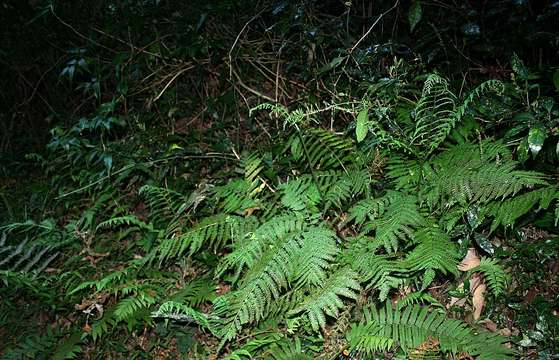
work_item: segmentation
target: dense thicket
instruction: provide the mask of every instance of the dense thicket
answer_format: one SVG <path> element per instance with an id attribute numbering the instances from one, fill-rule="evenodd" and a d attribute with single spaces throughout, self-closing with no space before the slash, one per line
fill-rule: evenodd
<path id="1" fill-rule="evenodd" d="M 61 1 L 7 1 L 1 5 L 0 96 L 0 178 L 0 356 L 7 359 L 82 358 L 374 359 L 378 358 L 451 359 L 552 358 L 559 353 L 558 220 L 559 92 L 559 3 L 552 1 L 252 1 L 234 0 L 189 2 L 165 0 Z"/>

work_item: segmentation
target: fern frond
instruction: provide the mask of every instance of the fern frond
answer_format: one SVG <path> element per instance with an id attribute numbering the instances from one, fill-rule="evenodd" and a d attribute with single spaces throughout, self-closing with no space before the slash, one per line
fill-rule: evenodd
<path id="1" fill-rule="evenodd" d="M 0 270 L 8 272 L 17 272 L 29 274 L 35 276 L 39 274 L 58 256 L 59 252 L 53 250 L 52 246 L 42 245 L 35 241 L 30 242 L 28 238 L 16 245 L 8 245 L 6 240 L 7 236 L 6 232 L 0 235 Z"/>
<path id="2" fill-rule="evenodd" d="M 302 218 L 289 214 L 278 214 L 268 221 L 263 223 L 253 232 L 249 232 L 243 237 L 236 239 L 233 244 L 233 251 L 225 256 L 220 262 L 216 270 L 217 278 L 230 269 L 235 269 L 234 277 L 231 282 L 235 283 L 239 277 L 243 269 L 247 268 L 251 269 L 258 259 L 262 256 L 265 246 L 272 244 L 289 233 L 296 232 L 301 232 L 305 226 L 304 220 Z"/>
<path id="3" fill-rule="evenodd" d="M 287 233 L 268 244 L 260 257 L 249 269 L 239 283 L 239 288 L 225 295 L 225 300 L 218 302 L 222 304 L 227 304 L 228 310 L 226 320 L 221 333 L 224 341 L 231 340 L 245 324 L 257 322 L 266 317 L 279 304 L 283 291 L 289 287 L 292 282 L 298 287 L 321 282 L 326 278 L 326 271 L 337 252 L 335 232 L 321 227 L 309 227 L 301 232 Z M 266 226 L 265 234 L 274 228 L 269 222 Z"/>
<path id="4" fill-rule="evenodd" d="M 145 185 L 140 188 L 139 193 L 147 202 L 151 212 L 150 215 L 154 222 L 157 223 L 167 222 L 174 218 L 181 206 L 187 199 L 181 194 L 172 190 L 165 188 L 149 185 Z"/>
<path id="5" fill-rule="evenodd" d="M 445 274 L 457 274 L 457 267 L 459 255 L 455 246 L 450 240 L 450 237 L 438 228 L 431 226 L 419 230 L 414 233 L 414 239 L 418 244 L 409 254 L 405 259 L 406 267 L 411 271 L 421 271 L 425 272 L 422 289 L 426 289 L 431 283 L 434 278 L 435 270 Z"/>
<path id="6" fill-rule="evenodd" d="M 131 317 L 136 313 L 142 309 L 146 309 L 155 304 L 157 300 L 156 296 L 149 291 L 142 291 L 130 297 L 125 298 L 121 300 L 115 305 L 115 309 L 114 314 L 117 322 L 125 320 Z"/>
<path id="7" fill-rule="evenodd" d="M 381 328 L 379 324 L 374 323 L 364 323 L 354 324 L 346 334 L 346 339 L 348 343 L 350 351 L 371 356 L 376 353 L 388 351 L 392 349 L 396 346 L 395 341 L 390 337 L 385 336 L 381 334 Z"/>
<path id="8" fill-rule="evenodd" d="M 321 183 L 322 192 L 324 196 L 325 210 L 329 209 L 333 205 L 341 208 L 343 202 L 368 192 L 371 181 L 370 175 L 366 169 L 350 169 L 346 172 L 344 172 L 340 175 L 334 176 L 334 182 L 325 187 Z M 320 175 L 316 177 L 320 179 Z"/>
<path id="9" fill-rule="evenodd" d="M 98 224 L 96 230 L 107 228 L 114 228 L 125 225 L 128 226 L 134 225 L 141 230 L 153 230 L 153 226 L 147 224 L 133 215 L 126 215 L 124 216 L 114 217 L 102 222 Z"/>
<path id="10" fill-rule="evenodd" d="M 546 184 L 545 175 L 536 172 L 517 170 L 518 163 L 510 159 L 510 152 L 501 144 L 486 140 L 477 145 L 468 143 L 457 145 L 441 153 L 433 159 L 433 171 L 427 174 L 424 184 L 425 188 L 423 195 L 431 206 L 440 205 L 448 206 L 457 202 L 464 204 L 479 203 L 483 204 L 496 200 L 503 200 L 520 192 L 525 189 Z"/>
<path id="11" fill-rule="evenodd" d="M 305 287 L 311 285 L 316 286 L 323 283 L 327 276 L 326 271 L 335 258 L 339 251 L 336 242 L 336 234 L 332 231 L 328 229 L 319 227 L 314 227 L 302 233 L 299 241 L 300 245 L 297 256 L 290 260 L 290 266 L 293 268 L 291 277 L 294 282 L 296 287 Z"/>
<path id="12" fill-rule="evenodd" d="M 507 279 L 508 281 L 508 276 L 502 267 L 501 267 L 496 259 L 491 259 L 483 257 L 480 261 L 479 265 L 471 270 L 471 272 L 479 272 L 483 274 L 485 280 L 488 284 L 490 289 L 496 297 L 501 294 L 506 290 Z"/>
<path id="13" fill-rule="evenodd" d="M 307 175 L 308 176 L 301 176 L 278 186 L 282 194 L 281 201 L 282 205 L 291 210 L 296 211 L 300 211 L 306 208 L 313 208 L 320 202 L 320 192 L 312 177 Z"/>
<path id="14" fill-rule="evenodd" d="M 304 159 L 306 165 L 312 169 L 320 170 L 324 170 L 340 168 L 345 168 L 345 166 L 355 162 L 359 159 L 355 155 L 355 150 L 353 142 L 349 139 L 343 136 L 338 135 L 330 131 L 319 129 L 311 129 L 302 133 L 300 139 L 298 134 L 294 136 L 292 142 L 300 145 L 292 145 L 291 149 L 296 159 Z"/>
<path id="15" fill-rule="evenodd" d="M 442 304 L 430 294 L 425 292 L 420 291 L 416 291 L 408 294 L 402 298 L 398 300 L 398 307 L 400 310 L 405 307 L 408 307 L 414 305 L 425 305 L 425 304 L 443 309 L 446 307 Z"/>
<path id="16" fill-rule="evenodd" d="M 211 302 L 217 297 L 216 292 L 217 286 L 210 278 L 200 277 L 192 280 L 181 289 L 173 294 L 169 299 L 170 301 L 179 302 L 195 307 L 205 302 Z"/>
<path id="17" fill-rule="evenodd" d="M 164 261 L 181 256 L 187 252 L 190 256 L 205 246 L 215 249 L 219 248 L 236 239 L 243 237 L 245 233 L 251 229 L 254 223 L 250 220 L 237 216 L 225 214 L 218 214 L 203 219 L 191 229 L 186 230 L 186 232 L 169 239 L 165 239 L 157 248 L 160 260 Z"/>
<path id="18" fill-rule="evenodd" d="M 375 231 L 375 236 L 376 240 L 383 244 L 388 253 L 398 251 L 400 241 L 409 239 L 412 236 L 413 230 L 423 225 L 425 220 L 419 211 L 417 204 L 417 199 L 413 196 L 408 196 L 404 195 L 395 198 L 380 217 L 369 222 L 364 227 L 362 233 L 366 234 L 373 230 Z"/>
<path id="19" fill-rule="evenodd" d="M 411 136 L 410 141 L 412 145 L 425 149 L 427 155 L 437 148 L 445 139 L 455 124 L 458 119 L 455 115 L 456 98 L 448 88 L 448 81 L 435 74 L 431 74 L 427 79 L 424 84 L 422 95 L 417 104 L 415 110 L 415 128 Z"/>
<path id="20" fill-rule="evenodd" d="M 302 313 L 309 319 L 312 329 L 317 331 L 326 325 L 326 316 L 336 317 L 339 309 L 345 306 L 342 297 L 352 299 L 356 299 L 358 293 L 361 289 L 358 280 L 358 275 L 348 268 L 342 268 L 334 273 L 326 280 L 322 286 L 316 288 L 301 305 L 290 312 L 289 315 L 296 315 Z"/>
<path id="21" fill-rule="evenodd" d="M 151 314 L 152 317 L 162 318 L 169 319 L 182 322 L 189 322 L 194 323 L 204 328 L 210 329 L 210 324 L 207 315 L 188 306 L 174 301 L 167 301 L 160 305 L 158 309 Z"/>
<path id="22" fill-rule="evenodd" d="M 276 341 L 276 342 L 264 355 L 268 358 L 276 360 L 311 360 L 313 359 L 312 355 L 308 353 L 303 349 L 301 341 L 299 338 L 295 338 L 294 342 L 290 341 Z"/>
<path id="23" fill-rule="evenodd" d="M 510 359 L 511 352 L 503 346 L 504 338 L 497 335 L 475 331 L 459 320 L 447 318 L 444 314 L 434 311 L 430 312 L 429 308 L 416 305 L 407 307 L 403 309 L 393 309 L 391 304 L 387 303 L 385 308 L 378 309 L 374 308 L 365 308 L 364 314 L 365 318 L 354 333 L 352 337 L 352 344 L 366 344 L 367 337 L 371 337 L 372 341 L 371 348 L 360 348 L 370 352 L 375 351 L 375 346 L 385 348 L 390 344 L 398 344 L 404 351 L 408 352 L 416 348 L 430 337 L 439 340 L 441 351 L 453 354 L 464 352 L 481 359 Z M 386 339 L 391 339 L 392 343 L 386 342 Z"/>
<path id="24" fill-rule="evenodd" d="M 298 238 L 293 235 L 278 240 L 271 246 L 267 250 L 259 260 L 242 279 L 239 289 L 226 294 L 223 304 L 227 304 L 229 309 L 225 323 L 221 331 L 222 342 L 231 340 L 244 324 L 256 322 L 264 318 L 272 301 L 280 297 L 281 290 L 288 286 L 289 272 L 289 261 L 296 255 L 299 248 Z"/>
<path id="25" fill-rule="evenodd" d="M 456 108 L 456 117 L 459 119 L 463 117 L 469 107 L 478 99 L 485 95 L 492 93 L 501 94 L 504 90 L 504 85 L 501 81 L 497 80 L 488 80 L 478 85 L 475 89 L 471 91 L 463 101 L 461 105 Z"/>
<path id="26" fill-rule="evenodd" d="M 489 205 L 486 209 L 489 215 L 494 217 L 491 228 L 492 231 L 496 229 L 501 225 L 506 226 L 512 226 L 518 218 L 528 213 L 534 206 L 538 205 L 538 209 L 547 209 L 552 201 L 559 198 L 559 193 L 555 187 L 546 187 L 531 191 L 500 202 L 496 202 Z"/>
<path id="27" fill-rule="evenodd" d="M 379 198 L 370 198 L 359 201 L 349 209 L 349 215 L 346 222 L 354 221 L 358 224 L 363 224 L 367 220 L 374 220 L 383 215 L 390 204 L 399 201 L 404 201 L 405 195 L 399 192 L 392 191 L 388 191 L 385 195 Z"/>
<path id="28" fill-rule="evenodd" d="M 239 348 L 233 351 L 229 354 L 222 359 L 224 360 L 240 360 L 251 359 L 255 358 L 256 352 L 265 347 L 276 343 L 282 339 L 285 335 L 278 333 L 271 333 L 257 336 L 244 344 Z"/>
<path id="29" fill-rule="evenodd" d="M 407 158 L 395 155 L 396 156 L 391 156 L 387 164 L 386 173 L 386 177 L 390 179 L 394 182 L 395 189 L 402 191 L 406 191 L 410 193 L 416 192 L 425 175 L 431 170 L 428 164 L 414 159 L 407 159 Z"/>
<path id="30" fill-rule="evenodd" d="M 255 189 L 254 185 L 249 181 L 245 179 L 237 179 L 231 181 L 224 185 L 213 188 L 212 191 L 215 199 L 220 202 L 219 206 L 225 213 L 232 213 L 244 210 L 253 207 L 257 207 L 258 201 L 253 198 Z"/>

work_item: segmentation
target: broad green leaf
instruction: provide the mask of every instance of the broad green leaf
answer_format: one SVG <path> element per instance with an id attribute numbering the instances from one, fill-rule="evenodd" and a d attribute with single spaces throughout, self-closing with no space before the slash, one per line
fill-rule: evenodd
<path id="1" fill-rule="evenodd" d="M 107 172 L 108 173 L 110 174 L 112 168 L 113 160 L 112 155 L 108 154 L 104 155 L 103 159 Z"/>
<path id="2" fill-rule="evenodd" d="M 530 129 L 527 140 L 529 148 L 533 156 L 536 156 L 542 148 L 546 136 L 545 129 L 541 126 L 537 126 Z"/>
<path id="3" fill-rule="evenodd" d="M 365 139 L 366 136 L 368 131 L 368 121 L 369 123 L 368 112 L 369 110 L 367 106 L 358 114 L 356 122 L 356 137 L 358 142 L 360 142 Z"/>
<path id="4" fill-rule="evenodd" d="M 320 68 L 318 72 L 320 74 L 331 70 L 335 68 L 341 64 L 345 58 L 346 57 L 336 57 L 327 64 Z"/>
<path id="5" fill-rule="evenodd" d="M 474 239 L 476 243 L 482 250 L 488 254 L 493 255 L 495 251 L 493 245 L 489 239 L 485 236 L 481 234 L 477 233 L 474 234 Z"/>
<path id="6" fill-rule="evenodd" d="M 524 138 L 519 145 L 517 149 L 518 159 L 520 162 L 524 163 L 529 157 L 529 150 L 528 145 L 527 138 Z"/>
<path id="7" fill-rule="evenodd" d="M 413 31 L 416 26 L 420 21 L 422 17 L 422 11 L 421 2 L 418 0 L 414 0 L 412 3 L 408 13 L 408 18 L 410 25 L 410 31 L 413 32 Z"/>

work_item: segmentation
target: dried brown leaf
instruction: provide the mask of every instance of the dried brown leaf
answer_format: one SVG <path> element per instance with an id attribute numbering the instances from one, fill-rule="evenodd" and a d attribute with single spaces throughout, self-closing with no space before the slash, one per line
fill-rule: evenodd
<path id="1" fill-rule="evenodd" d="M 469 271 L 470 270 L 480 265 L 480 259 L 475 248 L 469 248 L 467 253 L 463 260 L 458 264 L 458 269 L 463 272 Z"/>

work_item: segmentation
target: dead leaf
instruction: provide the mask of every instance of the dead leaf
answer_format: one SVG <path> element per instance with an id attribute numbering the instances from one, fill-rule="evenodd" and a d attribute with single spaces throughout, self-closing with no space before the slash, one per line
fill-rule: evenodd
<path id="1" fill-rule="evenodd" d="M 482 311 L 485 303 L 484 296 L 486 289 L 486 285 L 482 282 L 482 278 L 478 273 L 472 276 L 470 284 L 470 290 L 472 294 L 473 316 L 474 320 L 478 320 L 481 316 Z"/>
<path id="2" fill-rule="evenodd" d="M 489 319 L 486 319 L 481 322 L 490 332 L 496 332 L 498 328 L 498 326 L 496 323 Z"/>
<path id="3" fill-rule="evenodd" d="M 464 307 L 466 303 L 467 299 L 465 297 L 461 298 L 455 297 L 451 297 L 450 302 L 447 308 L 449 308 L 453 306 L 462 307 Z M 464 282 L 462 282 L 458 285 L 457 289 L 463 289 L 464 285 Z"/>
<path id="4" fill-rule="evenodd" d="M 458 266 L 458 269 L 463 272 L 465 272 L 477 267 L 480 263 L 480 259 L 475 248 L 469 248 L 467 253 L 463 260 L 462 260 Z"/>
<path id="5" fill-rule="evenodd" d="M 512 331 L 510 329 L 506 328 L 502 329 L 501 328 L 500 333 L 501 335 L 506 337 L 510 337 L 512 335 Z"/>
<path id="6" fill-rule="evenodd" d="M 92 328 L 87 322 L 83 327 L 83 331 L 87 333 L 90 333 L 92 329 Z"/>
<path id="7" fill-rule="evenodd" d="M 84 298 L 80 304 L 76 304 L 75 307 L 76 310 L 82 311 L 90 307 L 94 302 L 88 299 L 86 299 Z"/>
<path id="8" fill-rule="evenodd" d="M 245 209 L 243 213 L 244 213 L 245 217 L 248 217 L 252 215 L 255 210 L 259 210 L 261 208 L 257 207 L 253 207 Z"/>

